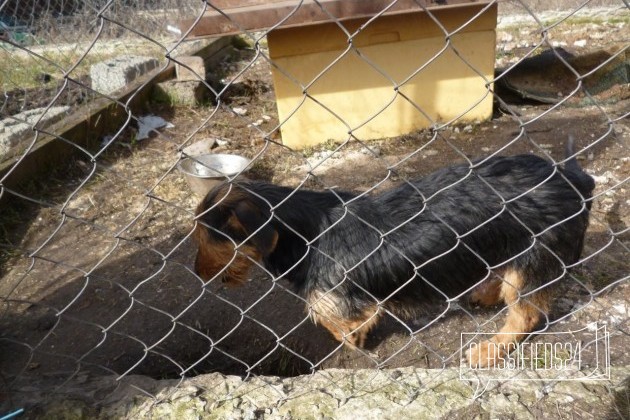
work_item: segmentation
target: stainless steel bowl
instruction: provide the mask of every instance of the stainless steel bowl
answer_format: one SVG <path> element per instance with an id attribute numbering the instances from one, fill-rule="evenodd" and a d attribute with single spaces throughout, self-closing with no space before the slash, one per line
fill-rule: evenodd
<path id="1" fill-rule="evenodd" d="M 199 156 L 184 158 L 178 164 L 178 168 L 185 176 L 187 181 L 193 192 L 202 197 L 206 195 L 212 188 L 221 183 L 245 170 L 251 161 L 243 156 L 227 154 L 204 154 Z"/>

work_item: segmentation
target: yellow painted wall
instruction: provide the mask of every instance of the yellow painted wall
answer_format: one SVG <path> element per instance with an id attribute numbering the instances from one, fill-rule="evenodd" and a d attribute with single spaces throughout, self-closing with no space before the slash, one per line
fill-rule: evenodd
<path id="1" fill-rule="evenodd" d="M 492 96 L 486 88 L 486 81 L 492 79 L 494 74 L 496 7 L 492 8 L 451 37 L 451 45 L 446 47 L 445 33 L 424 12 L 382 17 L 367 26 L 353 41 L 354 48 L 348 49 L 348 36 L 334 23 L 273 31 L 267 36 L 271 58 L 278 67 L 272 70 L 282 133 L 283 144 L 299 148 L 324 142 L 330 139 L 345 141 L 351 133 L 362 140 L 397 136 L 463 115 L 463 121 L 488 119 L 492 113 Z M 448 32 L 456 29 L 482 9 L 476 6 L 450 9 L 433 12 Z M 356 20 L 343 23 L 351 34 L 365 21 Z M 399 93 L 394 89 L 400 84 Z M 303 86 L 309 97 L 304 95 Z"/>

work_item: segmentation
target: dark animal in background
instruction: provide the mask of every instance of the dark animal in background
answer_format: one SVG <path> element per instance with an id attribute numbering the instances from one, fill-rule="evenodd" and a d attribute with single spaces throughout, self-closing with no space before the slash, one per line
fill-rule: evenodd
<path id="1" fill-rule="evenodd" d="M 473 301 L 487 306 L 503 302 L 509 306 L 505 323 L 499 334 L 468 353 L 468 358 L 483 367 L 534 330 L 549 315 L 553 286 L 566 273 L 566 268 L 579 260 L 586 229 L 594 181 L 579 166 L 573 157 L 562 168 L 532 154 L 509 157 L 492 157 L 467 164 L 452 166 L 378 194 L 300 190 L 258 182 L 221 185 L 210 192 L 199 205 L 195 235 L 199 247 L 194 270 L 205 280 L 219 279 L 232 284 L 241 284 L 247 281 L 251 267 L 258 263 L 274 275 L 288 279 L 307 303 L 307 308 L 314 322 L 327 328 L 336 339 L 352 346 L 363 346 L 368 332 L 386 311 L 409 316 L 430 302 L 446 302 L 469 292 Z"/>

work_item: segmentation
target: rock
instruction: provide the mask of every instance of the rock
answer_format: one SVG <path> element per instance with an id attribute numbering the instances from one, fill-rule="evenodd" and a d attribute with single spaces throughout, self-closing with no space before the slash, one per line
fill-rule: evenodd
<path id="1" fill-rule="evenodd" d="M 203 58 L 198 56 L 181 56 L 176 58 L 175 69 L 176 67 L 176 79 L 179 81 L 201 81 L 205 80 L 206 70 L 205 64 Z"/>
<path id="2" fill-rule="evenodd" d="M 153 89 L 152 94 L 153 100 L 159 102 L 173 104 L 195 106 L 208 102 L 213 96 L 211 91 L 200 81 L 168 81 L 156 84 Z"/>
<path id="3" fill-rule="evenodd" d="M 41 416 L 33 414 L 31 418 L 44 418 L 51 413 L 75 413 L 90 418 L 104 419 L 167 418 L 188 419 L 215 418 L 254 419 L 311 418 L 366 419 L 389 418 L 470 418 L 472 413 L 476 413 L 482 418 L 534 418 L 534 413 L 525 408 L 535 405 L 536 412 L 550 417 L 559 412 L 573 412 L 574 407 L 589 407 L 593 412 L 614 413 L 615 395 L 626 395 L 628 384 L 622 380 L 628 376 L 629 368 L 612 368 L 611 380 L 590 382 L 588 387 L 578 381 L 561 381 L 542 387 L 540 380 L 490 382 L 487 386 L 459 378 L 459 369 L 422 369 L 409 367 L 392 370 L 361 369 L 357 370 L 327 369 L 316 375 L 307 375 L 289 378 L 254 377 L 244 380 L 240 377 L 211 373 L 180 381 L 170 380 L 135 383 L 140 377 L 120 388 L 97 408 L 67 394 L 52 394 L 42 403 Z M 67 387 L 93 396 L 92 382 L 84 382 Z M 524 373 L 523 379 L 536 379 L 536 373 Z M 478 396 L 479 385 L 486 390 Z"/>
<path id="4" fill-rule="evenodd" d="M 137 78 L 155 69 L 159 66 L 158 60 L 152 57 L 138 56 L 128 56 L 121 56 L 102 62 L 92 65 L 90 71 L 90 76 L 93 89 L 101 93 L 108 94 L 123 88 Z"/>
<path id="5" fill-rule="evenodd" d="M 198 156 L 204 154 L 210 153 L 215 144 L 217 144 L 217 139 L 213 138 L 205 138 L 190 145 L 184 148 L 183 151 L 186 155 L 191 156 Z"/>
<path id="6" fill-rule="evenodd" d="M 231 110 L 236 114 L 240 116 L 243 116 L 247 114 L 247 109 L 240 107 L 235 107 Z"/>
<path id="7" fill-rule="evenodd" d="M 425 149 L 422 154 L 423 158 L 434 156 L 438 154 L 438 151 L 433 149 Z"/>

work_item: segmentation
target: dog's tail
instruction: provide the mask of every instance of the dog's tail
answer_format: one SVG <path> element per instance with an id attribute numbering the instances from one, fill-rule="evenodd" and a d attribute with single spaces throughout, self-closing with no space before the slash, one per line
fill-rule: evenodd
<path id="1" fill-rule="evenodd" d="M 565 152 L 566 158 L 570 158 L 565 163 L 565 171 L 572 174 L 576 177 L 578 182 L 575 185 L 584 197 L 591 197 L 593 191 L 595 187 L 594 179 L 588 174 L 587 174 L 579 164 L 577 159 L 574 155 L 574 149 L 575 141 L 574 136 L 570 134 L 566 145 Z"/>

